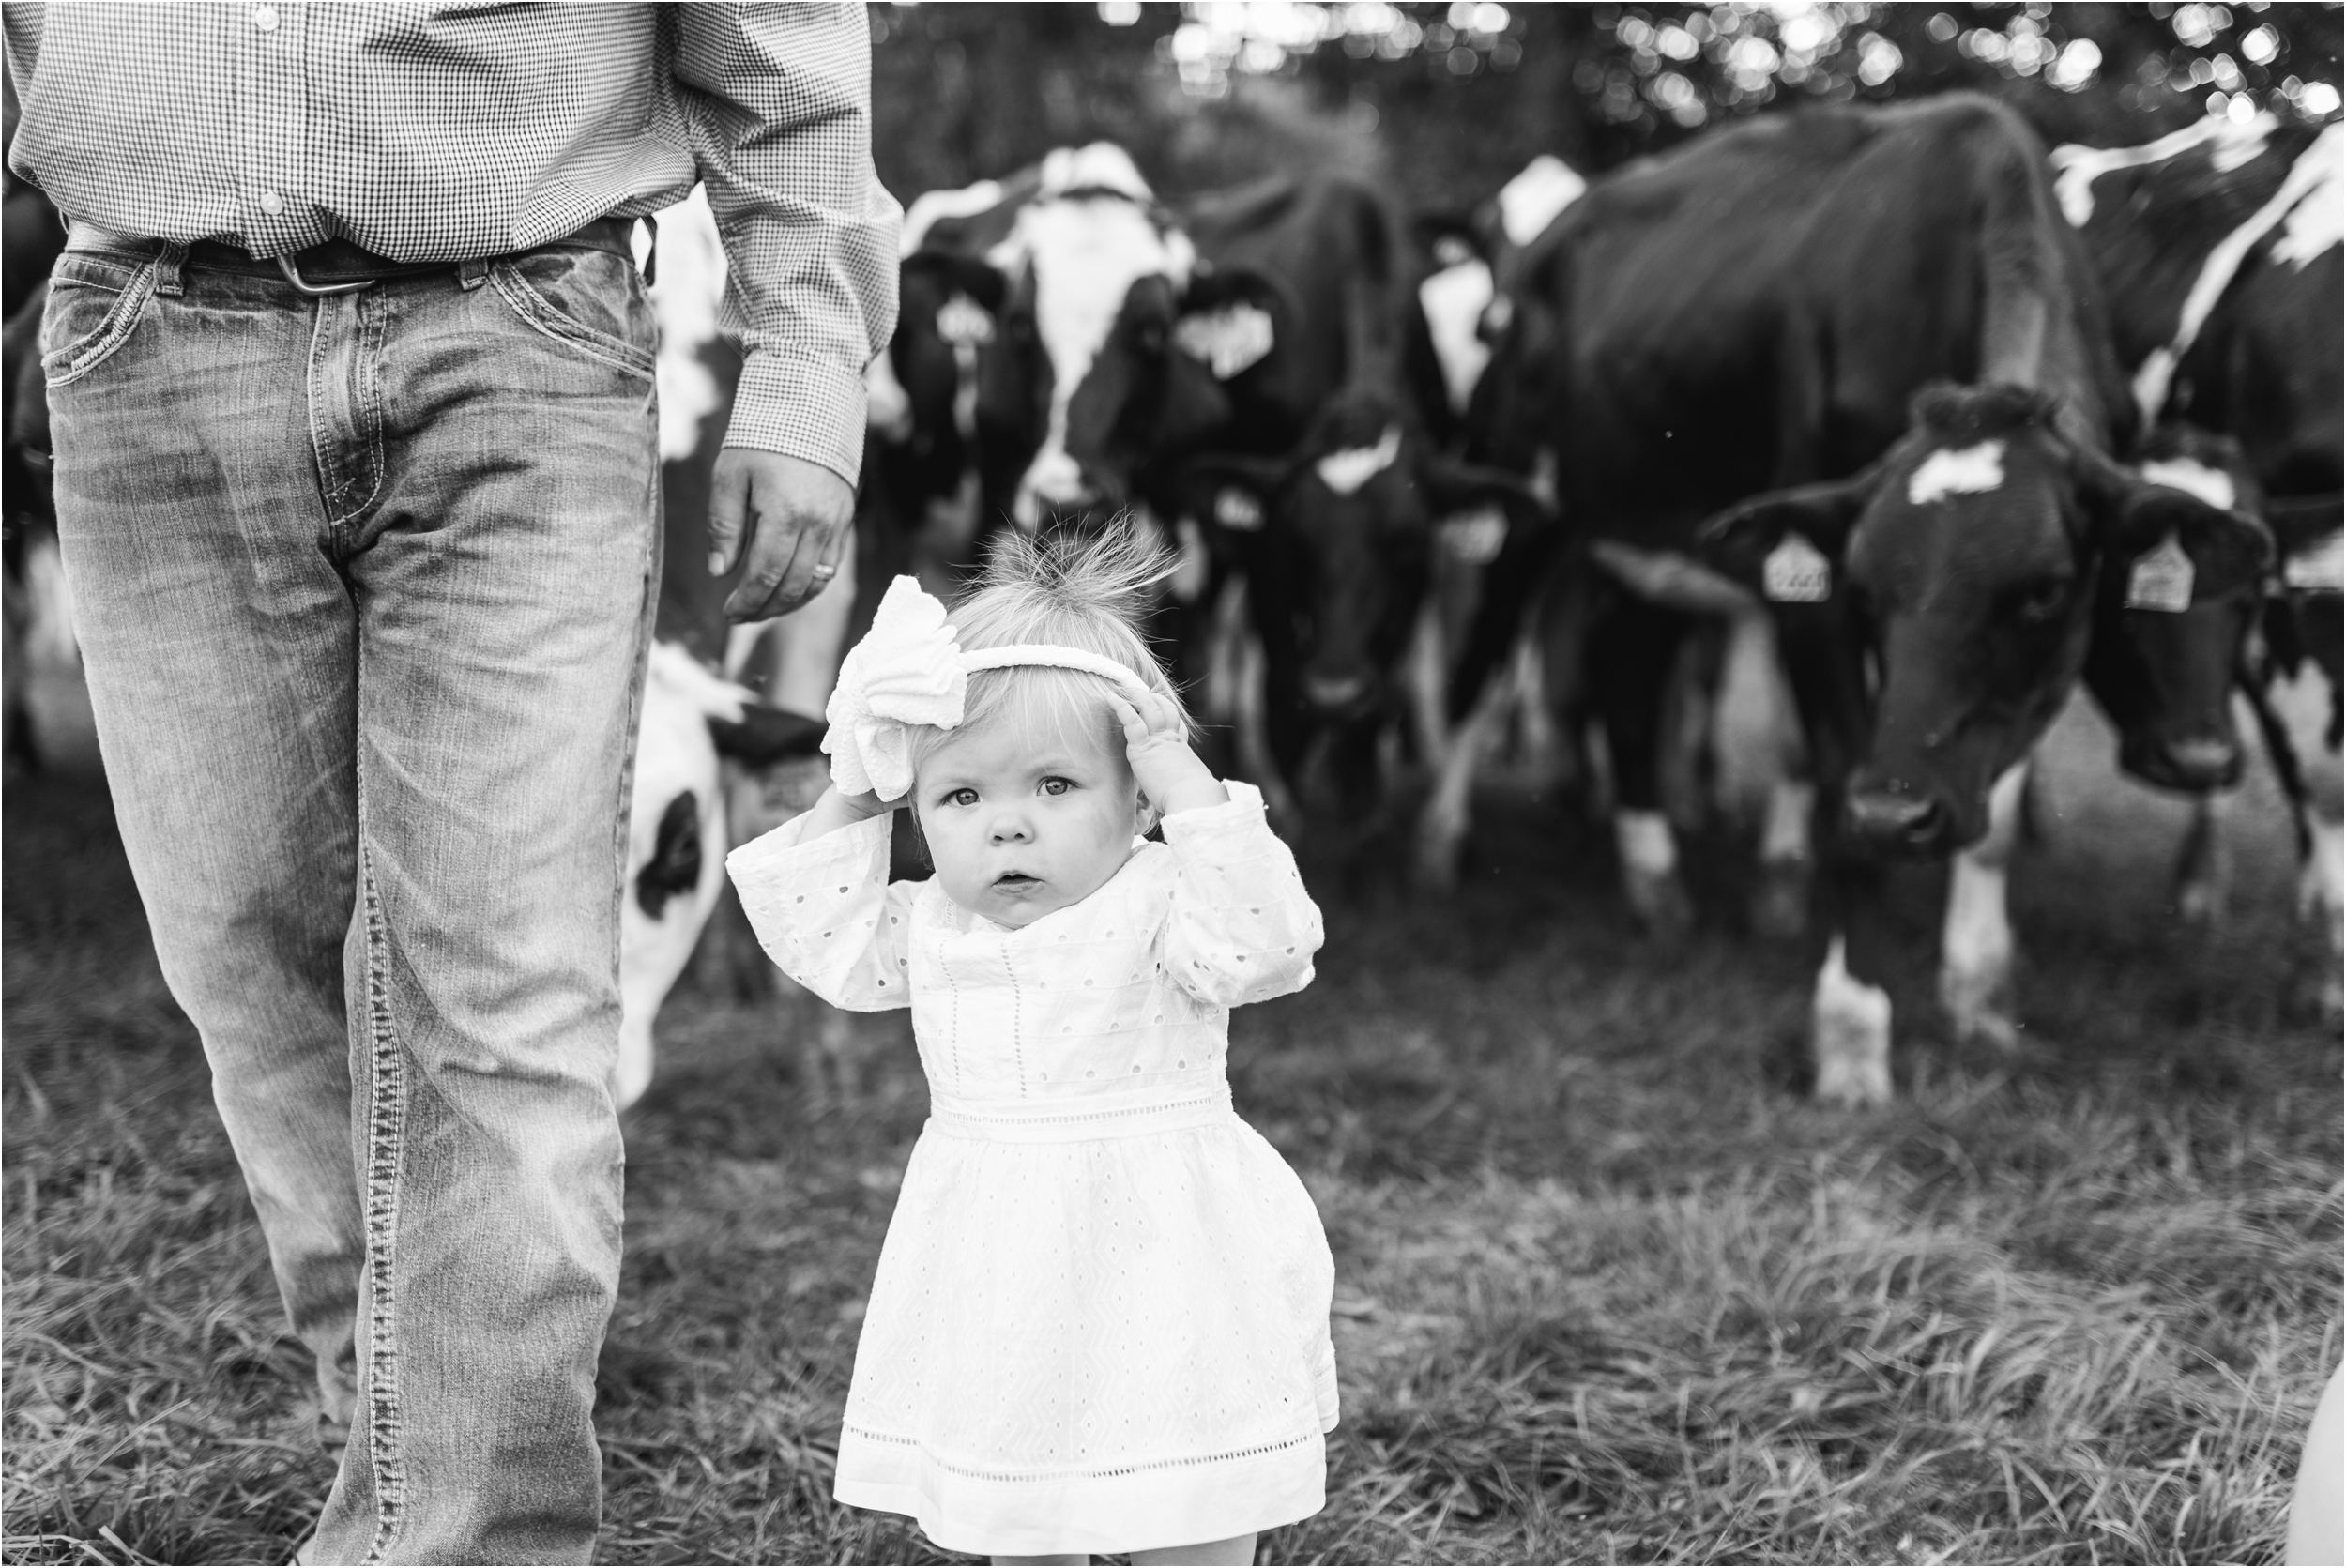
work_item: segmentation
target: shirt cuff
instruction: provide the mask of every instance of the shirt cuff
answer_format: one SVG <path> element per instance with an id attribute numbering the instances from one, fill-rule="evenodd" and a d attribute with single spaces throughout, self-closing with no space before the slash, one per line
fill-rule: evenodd
<path id="1" fill-rule="evenodd" d="M 775 452 L 815 463 L 832 471 L 853 487 L 859 482 L 864 444 L 865 389 L 862 373 L 831 362 L 769 349 L 751 351 L 745 361 L 724 445 Z"/>
<path id="2" fill-rule="evenodd" d="M 747 907 L 754 905 L 781 907 L 780 894 L 802 881 L 821 879 L 817 873 L 866 876 L 876 861 L 880 876 L 886 875 L 893 813 L 883 814 L 807 840 L 804 836 L 813 814 L 803 814 L 727 854 L 725 865 Z"/>
<path id="3" fill-rule="evenodd" d="M 1251 838 L 1257 832 L 1268 832 L 1265 800 L 1258 787 L 1240 780 L 1223 781 L 1230 798 L 1227 801 L 1169 814 L 1161 822 L 1166 843 L 1178 850 L 1196 851 L 1216 844 Z"/>

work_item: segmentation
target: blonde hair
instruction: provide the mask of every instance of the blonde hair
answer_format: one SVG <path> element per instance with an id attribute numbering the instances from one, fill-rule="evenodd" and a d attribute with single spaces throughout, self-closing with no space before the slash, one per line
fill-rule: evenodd
<path id="1" fill-rule="evenodd" d="M 1178 569 L 1179 559 L 1127 515 L 1092 533 L 1058 532 L 1044 537 L 1009 529 L 997 537 L 976 582 L 948 611 L 959 645 L 966 652 L 1021 644 L 1053 645 L 1090 652 L 1129 668 L 1153 692 L 1180 705 L 1180 694 L 1150 648 L 1139 625 L 1155 602 L 1157 587 Z M 1022 665 L 971 671 L 960 731 L 918 727 L 911 738 L 915 771 L 948 736 L 1008 717 L 1030 723 L 1048 723 L 1064 738 L 1074 723 L 1089 727 L 1121 755 L 1121 729 L 1106 698 L 1117 685 L 1101 675 L 1050 666 Z M 1183 731 L 1188 736 L 1192 723 L 1183 708 Z"/>

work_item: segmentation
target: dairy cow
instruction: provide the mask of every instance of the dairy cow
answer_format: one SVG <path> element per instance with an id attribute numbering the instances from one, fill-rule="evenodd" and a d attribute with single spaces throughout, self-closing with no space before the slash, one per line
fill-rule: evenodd
<path id="1" fill-rule="evenodd" d="M 1942 988 L 1974 1031 L 2003 1035 L 2010 953 L 1967 945 L 1966 903 L 1996 901 L 2018 794 L 2011 779 L 2079 677 L 2098 573 L 2174 532 L 2207 593 L 2256 576 L 2265 540 L 2253 521 L 2142 480 L 2110 461 L 2130 424 L 2092 280 L 2054 204 L 2041 148 L 2015 115 L 1973 97 L 1886 109 L 1820 109 L 1737 126 L 1596 182 L 1521 258 L 1508 320 L 1478 391 L 1474 422 L 1485 450 L 1525 468 L 1550 462 L 1563 513 L 1594 550 L 1619 540 L 1634 567 L 1699 580 L 1688 552 L 1770 604 L 1797 698 L 1828 830 L 1820 887 L 1830 936 L 1811 1023 L 1820 1096 L 1864 1102 L 1888 1096 L 1889 997 L 1874 982 L 1881 921 L 1863 917 L 1880 854 L 1958 855 Z M 1622 596 L 1592 643 L 1591 687 L 1614 758 L 1625 869 L 1633 901 L 1676 882 L 1653 766 L 1660 676 L 1685 617 L 1643 597 Z"/>
<path id="2" fill-rule="evenodd" d="M 2338 1012 L 2340 932 L 2339 801 L 2337 750 L 2339 514 L 2346 463 L 2341 454 L 2341 230 L 2346 228 L 2346 128 L 2290 126 L 2262 115 L 2246 125 L 2216 117 L 2139 147 L 2054 149 L 2058 193 L 2109 291 L 2113 340 L 2141 419 L 2156 427 L 2159 449 L 2144 471 L 2229 503 L 2236 496 L 2272 523 L 2284 564 L 2262 608 L 2262 636 L 2241 662 L 2240 682 L 2296 812 L 2304 857 L 2301 899 L 2328 936 L 2315 984 L 2322 1008 Z M 2186 914 L 2213 914 L 2225 891 L 2224 797 L 2203 794 L 2185 860 L 2179 896 Z M 2140 701 L 2159 646 L 2238 637 L 2238 628 L 2197 610 L 2145 626 L 2143 666 L 2095 687 Z M 2159 705 L 2206 744 L 2233 743 L 2229 693 L 2215 689 Z"/>

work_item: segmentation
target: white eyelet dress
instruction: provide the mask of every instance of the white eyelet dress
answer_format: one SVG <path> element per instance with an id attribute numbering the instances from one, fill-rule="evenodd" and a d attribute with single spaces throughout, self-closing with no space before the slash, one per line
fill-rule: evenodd
<path id="1" fill-rule="evenodd" d="M 932 882 L 888 884 L 889 822 L 883 817 L 800 843 L 802 817 L 733 852 L 727 862 L 764 949 L 790 977 L 836 1006 L 868 1012 L 910 1005 L 932 1114 L 911 1155 L 863 1322 L 839 1449 L 836 1497 L 845 1503 L 912 1515 L 938 1546 L 974 1554 L 1109 1553 L 1215 1540 L 1306 1518 L 1324 1505 L 1324 1433 L 1336 1423 L 1337 1395 L 1329 1322 L 1333 1266 L 1315 1208 L 1293 1171 L 1232 1109 L 1226 1072 L 1228 1008 L 1301 990 L 1323 936 L 1320 917 L 1253 787 L 1232 783 L 1230 803 L 1172 814 L 1102 890 L 1016 931 L 960 909 Z"/>

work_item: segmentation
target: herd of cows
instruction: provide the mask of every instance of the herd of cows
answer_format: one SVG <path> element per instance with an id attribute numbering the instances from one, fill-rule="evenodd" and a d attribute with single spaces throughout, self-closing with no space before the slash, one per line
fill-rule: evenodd
<path id="1" fill-rule="evenodd" d="M 644 700 L 623 935 L 623 1104 L 650 1080 L 652 1019 L 721 903 L 723 850 L 808 803 L 822 783 L 819 716 L 842 652 L 898 571 L 947 589 L 1001 528 L 1081 528 L 1130 514 L 1179 556 L 1153 629 L 1217 741 L 1287 817 L 1382 822 L 1409 799 L 1414 868 L 1438 887 L 1455 866 L 1475 778 L 1512 724 L 1600 743 L 1626 903 L 1661 936 L 1691 920 L 1667 795 L 1693 711 L 1713 769 L 1757 782 L 1754 926 L 1825 936 L 1810 1016 L 1818 1094 L 1849 1104 L 1888 1098 L 1891 1017 L 1872 917 L 1887 857 L 1951 857 L 1939 995 L 1958 1032 L 2008 1044 L 2014 1030 L 2006 887 L 2033 750 L 2079 682 L 2118 731 L 2123 772 L 2198 803 L 2178 887 L 2186 910 L 2220 898 L 2226 799 L 2244 770 L 2243 712 L 2296 815 L 2315 1002 L 2335 1017 L 2339 1002 L 2340 312 L 2346 129 L 2213 119 L 2140 147 L 2047 149 L 2008 109 L 1961 94 L 1890 107 L 1820 108 L 1741 122 L 1590 180 L 1543 157 L 1476 210 L 1407 216 L 1359 176 L 1312 172 L 1171 206 L 1113 145 L 1057 150 L 1030 169 L 907 205 L 898 331 L 871 372 L 865 473 L 852 564 L 807 610 L 762 627 L 724 628 L 719 583 L 671 573 Z M 8 209 L 10 754 L 39 766 L 42 736 L 23 681 L 72 653 L 53 538 L 41 525 L 45 436 L 35 329 L 56 223 L 20 188 Z M 715 329 L 725 263 L 699 195 L 658 221 L 655 280 L 669 560 L 702 559 L 708 480 L 739 362 Z"/>

